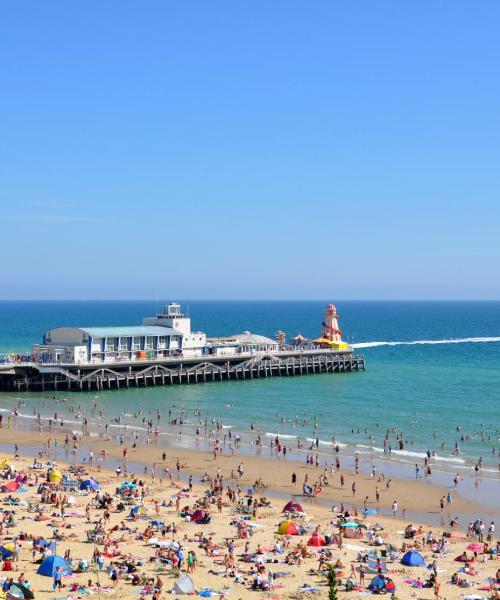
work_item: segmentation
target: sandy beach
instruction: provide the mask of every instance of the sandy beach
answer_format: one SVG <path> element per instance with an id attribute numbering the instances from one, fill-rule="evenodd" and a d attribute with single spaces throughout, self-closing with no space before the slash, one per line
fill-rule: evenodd
<path id="1" fill-rule="evenodd" d="M 418 587 L 434 572 L 426 567 L 403 566 L 400 561 L 406 550 L 416 546 L 426 565 L 434 564 L 442 598 L 460 598 L 473 593 L 490 598 L 493 592 L 482 590 L 496 573 L 499 564 L 494 554 L 477 553 L 468 573 L 459 572 L 465 564 L 454 560 L 465 551 L 470 559 L 475 557 L 470 545 L 479 541 L 466 536 L 465 514 L 475 514 L 484 521 L 486 531 L 493 517 L 480 505 L 461 498 L 459 492 L 453 494 L 453 508 L 440 511 L 439 501 L 449 491 L 427 481 L 394 480 L 388 490 L 385 483 L 373 477 L 340 471 L 345 480 L 342 488 L 339 473 L 330 474 L 317 499 L 300 497 L 304 478 L 313 483 L 324 473 L 323 467 L 308 467 L 295 461 L 223 454 L 213 455 L 200 451 L 153 445 L 138 447 L 86 436 L 75 442 L 79 450 L 74 454 L 81 466 L 80 481 L 93 477 L 102 487 L 96 492 L 54 490 L 56 504 L 39 502 L 38 485 L 47 478 L 47 468 L 32 470 L 33 458 L 22 451 L 25 447 L 32 455 L 40 452 L 43 463 L 55 454 L 63 456 L 64 436 L 63 432 L 41 433 L 4 428 L 1 432 L 2 445 L 18 445 L 20 457 L 13 460 L 14 452 L 4 454 L 14 472 L 4 471 L 5 484 L 18 472 L 27 477 L 22 493 L 3 494 L 3 511 L 15 510 L 13 527 L 3 529 L 0 544 L 19 543 L 19 560 L 12 563 L 13 572 L 2 572 L 3 577 L 27 578 L 37 598 L 77 598 L 92 592 L 116 597 L 167 598 L 176 581 L 186 573 L 189 551 L 196 554 L 196 569 L 189 573 L 197 593 L 207 588 L 228 598 L 267 598 L 328 597 L 327 579 L 317 571 L 330 564 L 338 567 L 339 597 L 372 594 L 366 588 L 382 565 L 383 574 L 393 580 L 398 598 L 434 598 L 435 588 Z M 63 556 L 69 549 L 73 568 L 88 564 L 88 570 L 63 578 L 64 589 L 52 592 L 52 578 L 36 575 L 40 555 L 32 551 L 32 539 L 40 536 L 48 540 L 57 539 L 57 555 Z M 338 539 L 341 508 L 362 525 L 360 539 Z M 129 498 L 125 510 L 119 510 L 123 497 L 114 493 L 119 485 L 134 479 L 145 495 Z M 265 498 L 271 506 L 257 506 L 252 521 L 245 521 L 254 512 L 242 510 L 247 494 L 257 480 L 263 485 L 253 489 L 253 498 Z M 303 535 L 277 536 L 279 524 L 289 515 Z M 183 515 L 191 515 L 206 496 L 202 509 L 211 517 L 208 524 L 195 524 Z M 284 514 L 281 509 L 296 494 L 306 516 Z M 273 589 L 253 591 L 254 572 L 261 562 L 262 580 L 270 579 Z M 168 560 L 179 543 L 186 565 L 180 572 Z M 97 525 L 103 528 L 102 544 L 87 543 L 87 532 Z M 112 499 L 108 511 L 94 507 L 99 494 L 109 494 Z M 334 542 L 321 548 L 307 545 L 314 533 Z M 69 473 L 73 453 L 69 452 L 68 463 L 58 457 L 57 466 L 62 473 Z M 461 587 L 449 582 L 456 571 L 460 579 L 466 579 L 471 587 Z M 100 572 L 92 560 L 95 550 L 105 554 Z M 357 559 L 375 550 L 379 562 L 361 562 Z M 143 513 L 136 520 L 126 518 L 134 505 Z M 151 543 L 151 536 L 165 546 L 162 557 Z M 405 528 L 412 524 L 417 536 L 405 539 Z M 350 575 L 356 590 L 343 591 Z M 367 495 L 366 507 L 379 513 L 362 517 Z M 32 505 L 40 507 L 40 520 L 35 520 Z M 159 530 L 151 527 L 151 519 L 163 522 Z M 457 515 L 459 521 L 453 530 L 449 521 Z M 111 578 L 115 565 L 118 578 L 115 584 Z M 429 524 L 438 515 L 442 525 Z M 378 486 L 381 500 L 376 503 L 375 490 Z M 435 542 L 426 544 L 429 530 Z M 228 486 L 234 493 L 233 502 L 227 494 Z M 15 506 L 4 503 L 10 494 Z M 122 564 L 133 565 L 127 575 Z M 367 572 L 360 583 L 360 567 Z M 355 479 L 357 486 L 355 497 L 351 487 Z M 291 474 L 296 473 L 297 481 L 292 485 Z M 439 540 L 447 542 L 439 552 Z M 277 540 L 283 552 L 275 552 Z M 115 466 L 123 468 L 118 478 Z M 64 505 L 64 519 L 61 515 L 61 500 Z M 398 507 L 391 517 L 395 499 Z M 379 534 L 379 546 L 372 544 Z M 137 572 L 140 581 L 131 580 Z M 153 585 L 143 584 L 151 577 Z M 222 495 L 217 493 L 222 480 Z M 452 537 L 441 537 L 444 531 Z M 204 495 L 212 487 L 211 496 Z"/>

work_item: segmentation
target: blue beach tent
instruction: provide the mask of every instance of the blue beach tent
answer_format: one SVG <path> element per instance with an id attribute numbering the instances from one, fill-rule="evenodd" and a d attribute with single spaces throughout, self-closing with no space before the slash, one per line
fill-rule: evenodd
<path id="1" fill-rule="evenodd" d="M 369 509 L 364 510 L 362 514 L 365 516 L 377 515 L 377 510 L 373 508 L 369 508 Z"/>
<path id="2" fill-rule="evenodd" d="M 92 479 L 87 479 L 82 482 L 79 487 L 81 491 L 82 490 L 88 491 L 90 490 L 94 491 L 99 490 L 101 486 L 100 485 L 99 483 Z"/>
<path id="3" fill-rule="evenodd" d="M 0 556 L 1 560 L 5 560 L 13 557 L 14 556 L 14 552 L 8 548 L 4 546 L 0 546 Z"/>
<path id="4" fill-rule="evenodd" d="M 371 581 L 369 585 L 369 591 L 380 592 L 386 589 L 387 580 L 385 578 L 378 574 Z"/>
<path id="5" fill-rule="evenodd" d="M 72 574 L 72 570 L 69 564 L 60 556 L 49 556 L 43 560 L 38 570 L 37 569 L 37 574 L 49 577 L 53 577 L 57 567 L 61 567 L 61 571 L 64 575 L 68 575 Z"/>
<path id="6" fill-rule="evenodd" d="M 405 553 L 401 561 L 402 564 L 408 566 L 425 566 L 425 562 L 424 559 L 420 553 L 415 551 L 409 551 Z"/>

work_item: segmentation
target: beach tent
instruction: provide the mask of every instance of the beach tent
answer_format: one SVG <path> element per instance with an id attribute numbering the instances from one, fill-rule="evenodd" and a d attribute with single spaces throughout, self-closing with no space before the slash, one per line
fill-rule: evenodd
<path id="1" fill-rule="evenodd" d="M 63 574 L 68 575 L 72 574 L 72 570 L 69 564 L 65 561 L 63 557 L 55 555 L 46 557 L 40 565 L 39 569 L 37 570 L 37 574 L 49 577 L 53 577 L 57 567 L 60 567 Z"/>
<path id="2" fill-rule="evenodd" d="M 172 588 L 172 593 L 177 594 L 185 595 L 192 594 L 195 590 L 193 581 L 189 575 L 185 575 L 180 578 L 177 581 L 174 585 L 173 590 Z"/>
<path id="3" fill-rule="evenodd" d="M 324 537 L 316 533 L 309 538 L 309 539 L 307 543 L 308 546 L 319 547 L 325 546 L 326 542 Z"/>
<path id="4" fill-rule="evenodd" d="M 284 535 L 298 535 L 299 533 L 298 529 L 294 522 L 293 521 L 288 519 L 284 521 L 279 525 L 278 529 L 278 533 Z"/>
<path id="5" fill-rule="evenodd" d="M 345 538 L 352 539 L 359 539 L 362 537 L 362 533 L 357 522 L 349 521 L 341 524 L 342 531 Z"/>
<path id="6" fill-rule="evenodd" d="M 9 543 L 2 546 L 0 546 L 0 558 L 3 560 L 11 558 L 14 556 L 14 545 L 13 543 Z"/>
<path id="7" fill-rule="evenodd" d="M 361 529 L 357 528 L 344 528 L 343 530 L 343 534 L 346 539 L 361 539 L 363 536 Z"/>
<path id="8" fill-rule="evenodd" d="M 129 517 L 133 517 L 141 515 L 145 515 L 146 513 L 145 509 L 141 506 L 135 506 L 130 510 Z"/>
<path id="9" fill-rule="evenodd" d="M 369 585 L 369 590 L 375 592 L 379 592 L 385 590 L 387 581 L 384 577 L 378 574 L 371 580 L 371 581 Z"/>
<path id="10" fill-rule="evenodd" d="M 369 508 L 369 509 L 364 510 L 362 514 L 365 516 L 372 516 L 377 514 L 377 510 L 373 508 Z"/>
<path id="11" fill-rule="evenodd" d="M 296 512 L 304 512 L 303 509 L 299 503 L 295 501 L 289 501 L 284 507 L 282 510 L 282 513 L 295 511 Z"/>
<path id="12" fill-rule="evenodd" d="M 4 493 L 9 493 L 14 492 L 19 488 L 19 484 L 14 480 L 12 480 L 2 485 L 1 490 Z"/>
<path id="13" fill-rule="evenodd" d="M 198 523 L 207 523 L 210 519 L 210 518 L 205 511 L 201 510 L 196 510 L 191 516 L 191 522 Z"/>
<path id="14" fill-rule="evenodd" d="M 55 484 L 59 484 L 62 479 L 62 474 L 59 470 L 55 469 L 51 469 L 48 476 L 50 482 Z"/>
<path id="15" fill-rule="evenodd" d="M 150 525 L 158 530 L 158 529 L 163 528 L 164 528 L 164 522 L 160 520 L 150 520 Z"/>
<path id="16" fill-rule="evenodd" d="M 424 559 L 420 553 L 415 551 L 407 551 L 404 555 L 401 561 L 402 564 L 408 566 L 425 566 L 425 562 Z"/>
<path id="17" fill-rule="evenodd" d="M 90 491 L 90 490 L 94 491 L 99 490 L 101 486 L 100 485 L 99 483 L 92 479 L 86 479 L 79 486 L 80 490 Z"/>

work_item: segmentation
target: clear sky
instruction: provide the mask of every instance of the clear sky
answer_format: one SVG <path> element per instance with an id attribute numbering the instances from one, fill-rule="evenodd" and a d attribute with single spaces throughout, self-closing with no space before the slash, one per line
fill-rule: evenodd
<path id="1" fill-rule="evenodd" d="M 500 1 L 334 1 L 252 0 L 35 2 L 4 2 L 0 8 L 0 298 L 155 298 L 500 298 Z"/>

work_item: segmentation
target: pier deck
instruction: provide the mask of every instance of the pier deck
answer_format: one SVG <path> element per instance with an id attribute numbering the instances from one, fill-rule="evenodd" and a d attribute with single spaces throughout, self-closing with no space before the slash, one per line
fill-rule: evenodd
<path id="1" fill-rule="evenodd" d="M 236 380 L 243 380 L 276 376 L 293 376 L 322 373 L 341 373 L 365 370 L 364 356 L 336 350 L 292 350 L 272 353 L 239 354 L 232 356 L 205 356 L 192 358 L 180 357 L 151 360 L 143 360 L 73 364 L 56 364 L 28 362 L 0 364 L 0 390 L 21 392 L 26 391 L 84 391 L 206 382 Z"/>

